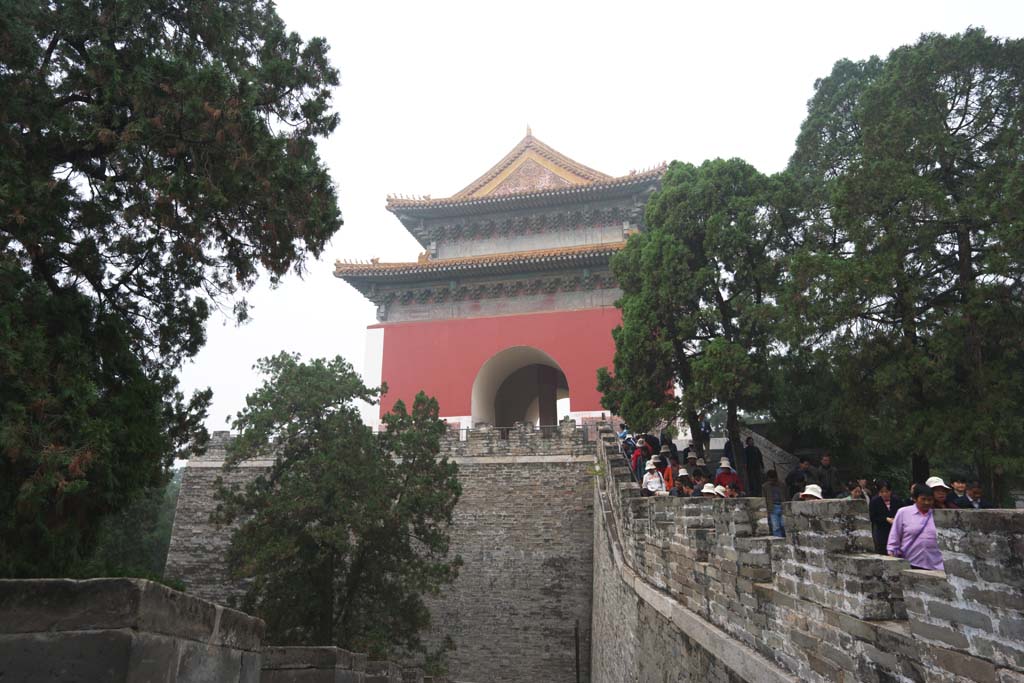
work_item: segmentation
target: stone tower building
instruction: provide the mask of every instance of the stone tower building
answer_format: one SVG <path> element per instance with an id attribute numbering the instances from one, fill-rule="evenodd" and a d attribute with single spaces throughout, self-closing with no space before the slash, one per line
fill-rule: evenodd
<path id="1" fill-rule="evenodd" d="M 389 197 L 387 207 L 425 248 L 416 263 L 337 262 L 335 273 L 376 304 L 378 323 L 369 327 L 365 380 L 370 386 L 385 381 L 390 391 L 379 407 L 383 414 L 400 398 L 408 404 L 420 389 L 436 397 L 447 422 L 467 427 L 481 422 L 508 428 L 519 421 L 550 426 L 566 414 L 577 419 L 601 414 L 595 370 L 611 364 L 614 348 L 609 332 L 621 319 L 613 304 L 620 293 L 609 269 L 609 257 L 622 248 L 629 233 L 642 228 L 644 204 L 659 185 L 665 166 L 619 177 L 605 175 L 568 158 L 534 137 L 528 128 L 527 135 L 498 163 L 453 196 L 441 199 Z"/>

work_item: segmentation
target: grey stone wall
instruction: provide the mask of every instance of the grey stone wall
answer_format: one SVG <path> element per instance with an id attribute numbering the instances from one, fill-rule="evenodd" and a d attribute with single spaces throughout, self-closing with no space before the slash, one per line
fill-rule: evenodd
<path id="1" fill-rule="evenodd" d="M 465 561 L 457 581 L 429 604 L 434 621 L 430 642 L 436 646 L 439 638 L 450 634 L 458 648 L 450 657 L 451 676 L 458 680 L 495 681 L 575 681 L 575 631 L 577 620 L 581 631 L 580 681 L 589 681 L 592 566 L 593 444 L 586 444 L 571 422 L 546 438 L 541 432 L 526 428 L 511 431 L 506 439 L 498 429 L 471 430 L 464 442 L 454 433 L 445 446 L 458 463 L 463 493 L 455 512 L 451 549 Z"/>
<path id="2" fill-rule="evenodd" d="M 264 628 L 262 621 L 147 581 L 135 579 L 95 579 L 89 580 L 46 579 L 40 580 L 0 580 L 0 679 L 5 683 L 93 683 L 102 682 L 145 683 L 258 683 L 260 679 L 260 651 Z"/>
<path id="3" fill-rule="evenodd" d="M 596 527 L 593 663 L 595 682 L 688 680 L 687 673 L 665 669 L 658 675 L 643 660 L 659 661 L 659 653 L 678 639 L 681 654 L 713 680 L 774 681 L 963 682 L 1019 683 L 1024 677 L 1024 513 L 1017 511 L 935 511 L 940 545 L 947 572 L 911 571 L 905 561 L 871 554 L 865 503 L 858 501 L 785 503 L 786 539 L 766 537 L 764 501 L 757 499 L 714 500 L 640 497 L 637 485 L 630 481 L 613 434 L 608 430 L 598 457 L 599 479 Z M 644 640 L 660 638 L 653 647 Z"/>
<path id="4" fill-rule="evenodd" d="M 230 436 L 228 432 L 215 432 L 204 456 L 191 458 L 184 471 L 173 523 L 164 576 L 182 581 L 190 594 L 221 604 L 229 604 L 244 591 L 244 586 L 228 577 L 225 559 L 234 527 L 217 527 L 210 522 L 210 515 L 216 508 L 214 494 L 217 479 L 222 477 L 225 483 L 245 485 L 267 470 L 272 463 L 264 461 L 247 462 L 241 467 L 225 473 L 223 465 Z"/>
<path id="5" fill-rule="evenodd" d="M 364 683 L 446 683 L 446 678 L 426 677 L 420 669 L 404 668 L 388 661 L 367 661 L 367 656 L 333 647 L 263 647 L 264 625 L 261 620 L 145 580 L 117 578 L 78 581 L 65 579 L 0 580 L 0 681 L 7 683 Z"/>
<path id="6" fill-rule="evenodd" d="M 441 448 L 459 464 L 463 496 L 455 512 L 451 552 L 462 556 L 464 563 L 457 583 L 429 602 L 435 623 L 425 640 L 436 646 L 444 636 L 451 635 L 458 649 L 451 655 L 451 672 L 455 680 L 502 681 L 536 680 L 541 681 L 575 680 L 575 627 L 578 619 L 581 633 L 581 681 L 589 681 L 592 565 L 592 506 L 594 443 L 585 441 L 585 433 L 568 420 L 558 430 L 537 431 L 527 426 L 509 431 L 487 428 L 447 434 Z M 232 529 L 216 528 L 208 520 L 215 506 L 213 495 L 215 478 L 225 475 L 221 468 L 228 436 L 220 432 L 206 455 L 190 462 L 183 477 L 165 575 L 182 580 L 191 594 L 223 603 L 242 592 L 242 587 L 229 579 L 223 562 Z M 255 462 L 230 475 L 229 481 L 248 481 L 262 472 L 269 463 Z"/>
<path id="7" fill-rule="evenodd" d="M 349 652 L 335 647 L 268 647 L 262 651 L 262 671 L 260 683 L 366 683 L 367 655 Z"/>

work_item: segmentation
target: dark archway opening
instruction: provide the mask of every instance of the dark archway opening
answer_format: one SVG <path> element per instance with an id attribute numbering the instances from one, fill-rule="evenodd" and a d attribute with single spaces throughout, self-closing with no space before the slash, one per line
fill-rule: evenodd
<path id="1" fill-rule="evenodd" d="M 555 426 L 558 421 L 558 400 L 568 397 L 568 384 L 565 375 L 560 369 L 544 364 L 534 363 L 518 369 L 510 374 L 500 385 L 494 398 L 495 425 L 506 427 L 519 423 L 536 424 L 542 426 Z"/>

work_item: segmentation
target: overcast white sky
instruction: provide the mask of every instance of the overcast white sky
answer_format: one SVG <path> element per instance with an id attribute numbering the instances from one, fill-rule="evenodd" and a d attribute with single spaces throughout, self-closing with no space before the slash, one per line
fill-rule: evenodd
<path id="1" fill-rule="evenodd" d="M 263 284 L 249 294 L 254 320 L 242 327 L 216 317 L 209 324 L 207 345 L 181 373 L 184 390 L 212 386 L 215 396 L 207 428 L 224 430 L 258 380 L 251 368 L 257 358 L 288 349 L 309 357 L 341 355 L 362 370 L 366 326 L 374 322 L 374 307 L 332 273 L 334 259 L 414 260 L 421 248 L 384 207 L 387 193 L 451 195 L 493 165 L 521 139 L 528 123 L 538 138 L 580 162 L 614 176 L 675 159 L 698 163 L 708 158 L 740 156 L 768 174 L 782 169 L 789 158 L 815 79 L 827 75 L 838 58 L 863 59 L 915 41 L 922 32 L 956 33 L 973 24 L 1003 37 L 1024 37 L 1024 4 L 1016 0 L 845 2 L 583 2 L 559 0 L 503 2 L 341 2 L 280 0 L 278 10 L 289 28 L 304 37 L 325 36 L 342 80 L 334 101 L 342 122 L 333 136 L 319 147 L 338 188 L 345 225 L 302 280 L 292 275 L 275 291 Z"/>

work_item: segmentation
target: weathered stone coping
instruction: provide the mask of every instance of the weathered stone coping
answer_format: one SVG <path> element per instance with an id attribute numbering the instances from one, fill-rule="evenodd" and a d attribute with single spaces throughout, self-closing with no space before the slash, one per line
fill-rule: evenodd
<path id="1" fill-rule="evenodd" d="M 225 460 L 206 460 L 199 458 L 188 460 L 187 468 L 215 468 L 219 469 L 224 467 Z M 266 469 L 272 467 L 275 461 L 272 459 L 255 459 L 251 460 L 245 460 L 236 464 L 241 468 L 255 468 Z"/>
<path id="2" fill-rule="evenodd" d="M 265 629 L 263 620 L 180 592 L 147 580 L 123 578 L 98 578 L 85 580 L 58 579 L 0 580 L 0 634 L 19 634 L 128 629 L 195 641 L 203 644 L 253 652 L 260 651 Z"/>
<path id="3" fill-rule="evenodd" d="M 678 601 L 649 583 L 626 564 L 622 555 L 611 511 L 601 504 L 603 495 L 599 489 L 595 488 L 598 506 L 605 507 L 603 512 L 595 511 L 604 516 L 604 539 L 599 539 L 606 547 L 602 549 L 595 548 L 595 552 L 610 552 L 620 579 L 641 599 L 711 654 L 726 667 L 743 680 L 765 683 L 799 683 L 800 679 L 789 674 L 779 667 L 687 608 Z"/>
<path id="4" fill-rule="evenodd" d="M 311 670 L 338 669 L 361 672 L 366 671 L 367 655 L 363 653 L 355 653 L 332 646 L 269 646 L 263 649 L 262 658 L 262 670 Z"/>
<path id="5" fill-rule="evenodd" d="M 565 464 L 596 463 L 596 458 L 592 455 L 576 455 L 568 457 L 558 455 L 554 456 L 457 456 L 448 459 L 459 465 L 469 465 L 488 464 L 492 465 L 511 464 Z"/>
<path id="6" fill-rule="evenodd" d="M 562 455 L 540 456 L 462 456 L 450 457 L 449 460 L 459 465 L 481 465 L 488 464 L 492 465 L 513 464 L 556 464 L 563 463 L 567 464 L 590 463 L 597 462 L 594 455 L 575 455 L 568 457 Z M 205 460 L 197 460 L 188 462 L 187 468 L 223 468 L 225 461 Z M 274 460 L 252 460 L 239 462 L 239 467 L 254 468 L 268 468 L 273 466 Z"/>

